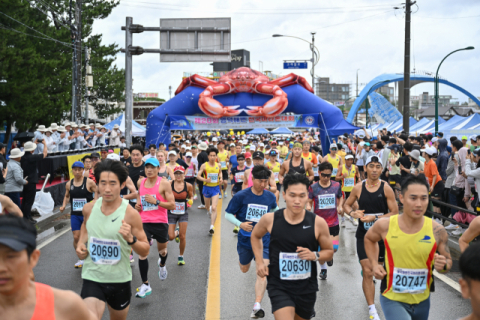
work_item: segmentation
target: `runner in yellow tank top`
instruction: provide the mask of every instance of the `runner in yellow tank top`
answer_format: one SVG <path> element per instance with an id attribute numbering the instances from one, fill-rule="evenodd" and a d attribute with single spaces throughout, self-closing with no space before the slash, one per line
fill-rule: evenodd
<path id="1" fill-rule="evenodd" d="M 336 154 L 338 148 L 336 144 L 331 144 L 330 147 L 330 153 L 329 155 L 328 153 L 326 157 L 324 157 L 323 162 L 327 162 L 331 163 L 334 169 L 333 168 L 331 179 L 335 181 L 335 177 L 337 176 L 338 168 L 342 166 L 343 162 L 340 156 Z"/>
<path id="2" fill-rule="evenodd" d="M 219 150 L 217 156 L 217 162 L 220 163 L 221 168 L 222 172 L 222 176 L 223 184 L 219 186 L 223 189 L 224 197 L 227 197 L 228 174 L 228 164 L 230 156 L 228 151 L 224 149 L 224 143 L 223 141 L 219 141 L 218 146 Z M 219 199 L 222 199 L 222 190 L 220 193 Z"/>
<path id="3" fill-rule="evenodd" d="M 276 193 L 275 191 L 277 206 L 278 204 L 281 187 L 281 185 L 279 182 L 279 174 L 281 165 L 277 160 L 277 153 L 274 149 L 269 153 L 270 159 L 266 164 L 269 169 L 273 172 L 277 188 Z"/>
<path id="4" fill-rule="evenodd" d="M 382 280 L 382 293 L 380 300 L 386 320 L 404 320 L 413 318 L 411 314 L 414 309 L 416 319 L 428 319 L 430 303 L 430 289 L 433 281 L 432 268 L 441 273 L 447 272 L 452 267 L 452 261 L 448 245 L 448 235 L 444 227 L 431 219 L 424 216 L 429 202 L 429 188 L 424 177 L 409 176 L 403 183 L 400 199 L 404 206 L 404 214 L 379 219 L 367 232 L 364 239 L 365 250 L 372 266 L 375 277 Z M 385 244 L 386 270 L 377 261 L 378 251 L 378 242 L 383 239 Z"/>
<path id="5" fill-rule="evenodd" d="M 357 167 L 353 163 L 353 155 L 347 155 L 345 160 L 345 164 L 341 166 L 341 170 L 337 170 L 336 181 L 342 182 L 342 190 L 345 194 L 345 198 L 349 198 L 348 197 L 353 188 L 360 179 L 360 175 Z"/>
<path id="6" fill-rule="evenodd" d="M 303 147 L 301 157 L 306 160 L 310 161 L 312 164 L 312 169 L 318 167 L 318 160 L 316 156 L 313 153 L 309 152 L 311 144 L 310 141 L 306 140 L 303 143 Z M 308 172 L 306 172 L 306 176 L 308 177 L 309 176 Z"/>

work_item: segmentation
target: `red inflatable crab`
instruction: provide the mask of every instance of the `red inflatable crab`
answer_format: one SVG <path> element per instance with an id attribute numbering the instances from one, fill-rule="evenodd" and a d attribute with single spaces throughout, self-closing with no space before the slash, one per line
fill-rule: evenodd
<path id="1" fill-rule="evenodd" d="M 312 88 L 306 79 L 293 73 L 271 81 L 262 73 L 247 67 L 242 67 L 229 72 L 220 78 L 218 82 L 198 75 L 196 74 L 184 79 L 181 84 L 177 89 L 175 95 L 179 93 L 189 86 L 197 86 L 205 89 L 199 96 L 198 104 L 201 110 L 207 115 L 214 118 L 219 118 L 227 116 L 235 116 L 240 114 L 242 110 L 235 110 L 240 106 L 224 106 L 218 101 L 213 98 L 216 95 L 243 92 L 248 92 L 273 95 L 273 98 L 268 101 L 262 106 L 247 106 L 248 110 L 245 112 L 249 115 L 271 117 L 277 116 L 285 110 L 288 104 L 287 95 L 281 88 L 295 84 L 299 84 L 311 92 L 314 92 Z"/>

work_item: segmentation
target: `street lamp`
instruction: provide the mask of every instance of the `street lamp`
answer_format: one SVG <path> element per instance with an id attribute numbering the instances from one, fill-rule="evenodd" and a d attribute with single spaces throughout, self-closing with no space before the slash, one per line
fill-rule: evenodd
<path id="1" fill-rule="evenodd" d="M 438 131 L 438 92 L 439 80 L 438 75 L 440 67 L 445 59 L 452 54 L 459 51 L 468 50 L 472 50 L 474 49 L 473 45 L 468 47 L 464 48 L 453 51 L 443 58 L 443 59 L 440 63 L 437 69 L 436 75 L 434 80 L 435 102 L 435 136 L 437 135 Z"/>
<path id="2" fill-rule="evenodd" d="M 365 128 L 369 127 L 368 126 L 368 103 L 369 105 L 368 97 L 371 91 L 376 89 L 382 87 L 382 86 L 375 88 L 378 84 L 387 83 L 391 82 L 391 80 L 385 80 L 376 83 L 369 89 L 367 93 L 365 102 L 366 104 L 366 119 Z"/>
<path id="3" fill-rule="evenodd" d="M 311 71 L 312 79 L 312 87 L 315 93 L 315 89 L 314 76 L 315 78 L 314 71 L 315 65 L 318 63 L 320 54 L 318 49 L 314 44 L 314 38 L 315 32 L 311 32 L 312 36 L 312 42 L 310 42 L 302 38 L 297 37 L 293 36 L 277 34 L 273 34 L 272 37 L 289 37 L 298 39 L 303 41 L 309 43 L 311 51 L 312 51 L 312 67 Z M 317 54 L 317 59 L 315 59 L 315 54 Z M 317 52 L 314 52 L 316 48 Z"/>

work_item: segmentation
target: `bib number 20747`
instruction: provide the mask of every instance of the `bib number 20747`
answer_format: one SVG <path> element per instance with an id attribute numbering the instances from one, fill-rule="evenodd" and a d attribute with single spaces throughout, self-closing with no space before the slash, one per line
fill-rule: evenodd
<path id="1" fill-rule="evenodd" d="M 398 293 L 402 293 L 417 294 L 422 293 L 426 290 L 428 273 L 428 269 L 403 269 L 394 267 L 393 276 L 393 292 Z"/>
<path id="2" fill-rule="evenodd" d="M 288 253 L 280 252 L 279 260 L 280 274 L 280 280 L 302 280 L 311 277 L 311 261 L 303 260 L 298 257 L 298 253 Z"/>

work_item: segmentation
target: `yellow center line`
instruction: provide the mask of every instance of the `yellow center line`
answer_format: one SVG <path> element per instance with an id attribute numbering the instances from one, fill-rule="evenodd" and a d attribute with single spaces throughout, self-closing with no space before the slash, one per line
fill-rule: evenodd
<path id="1" fill-rule="evenodd" d="M 220 270 L 220 264 L 221 242 L 222 200 L 219 200 L 217 207 L 217 218 L 214 226 L 216 231 L 212 237 L 209 269 L 206 308 L 205 320 L 216 320 L 220 319 L 220 277 L 221 279 Z"/>

